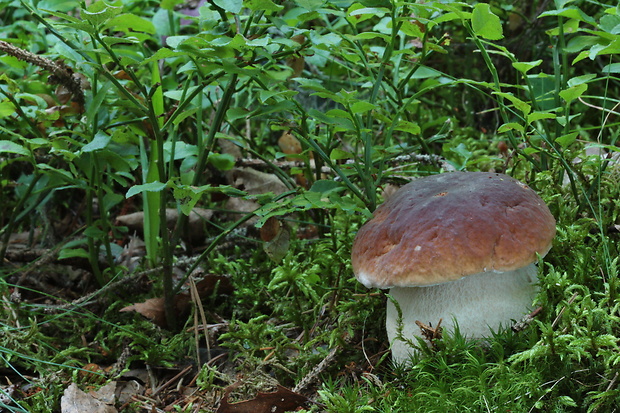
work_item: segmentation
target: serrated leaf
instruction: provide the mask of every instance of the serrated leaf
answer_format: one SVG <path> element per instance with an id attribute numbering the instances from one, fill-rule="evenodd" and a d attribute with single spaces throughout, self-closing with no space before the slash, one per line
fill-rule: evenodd
<path id="1" fill-rule="evenodd" d="M 472 28 L 477 35 L 489 40 L 499 40 L 503 38 L 503 31 L 500 18 L 491 11 L 489 4 L 483 3 L 478 3 L 474 8 L 472 15 Z"/>

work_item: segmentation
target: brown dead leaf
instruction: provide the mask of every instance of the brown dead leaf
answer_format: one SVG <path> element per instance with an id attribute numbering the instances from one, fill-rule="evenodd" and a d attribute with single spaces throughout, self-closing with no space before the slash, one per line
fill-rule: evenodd
<path id="1" fill-rule="evenodd" d="M 305 60 L 302 54 L 297 53 L 287 60 L 288 66 L 292 68 L 293 72 L 290 77 L 299 77 L 302 73 L 305 66 Z M 294 35 L 291 39 L 300 44 L 303 44 L 306 40 L 305 35 Z"/>
<path id="2" fill-rule="evenodd" d="M 234 168 L 228 175 L 230 183 L 234 187 L 245 191 L 251 195 L 269 193 L 280 194 L 286 191 L 287 188 L 276 175 L 261 172 L 251 168 L 241 167 L 243 168 Z M 256 202 L 240 198 L 230 197 L 226 203 L 226 209 L 238 212 L 251 212 L 257 209 L 260 205 Z M 259 218 L 255 217 L 246 222 L 246 225 L 254 225 Z M 236 219 L 239 217 L 235 214 L 232 219 Z"/>
<path id="3" fill-rule="evenodd" d="M 117 409 L 113 405 L 115 397 L 116 382 L 111 382 L 98 390 L 87 393 L 78 388 L 77 384 L 73 383 L 65 390 L 61 399 L 61 413 L 81 413 L 85 412 L 102 413 L 116 413 Z"/>
<path id="4" fill-rule="evenodd" d="M 302 153 L 302 146 L 299 140 L 295 137 L 289 132 L 285 131 L 281 136 L 278 141 L 278 145 L 282 153 L 289 155 L 297 155 Z M 288 160 L 295 160 L 295 157 L 287 157 Z"/>
<path id="5" fill-rule="evenodd" d="M 284 225 L 275 217 L 270 217 L 260 229 L 260 235 L 262 240 L 264 241 L 263 248 L 271 260 L 272 259 L 276 263 L 282 260 L 288 251 L 290 243 L 290 234 L 288 228 Z"/>
<path id="6" fill-rule="evenodd" d="M 136 312 L 147 318 L 157 325 L 163 328 L 167 327 L 165 312 L 164 297 L 157 297 L 148 299 L 141 303 L 137 303 L 122 308 L 119 312 Z M 200 298 L 203 299 L 211 295 L 218 287 L 218 292 L 229 294 L 233 288 L 228 277 L 211 274 L 207 274 L 203 279 L 196 283 L 197 290 Z M 175 296 L 175 306 L 177 314 L 180 317 L 189 310 L 191 303 L 191 299 L 188 292 L 182 292 Z"/>
<path id="7" fill-rule="evenodd" d="M 142 315 L 152 321 L 157 325 L 163 327 L 166 325 L 165 311 L 164 306 L 164 298 L 160 297 L 151 298 L 141 303 L 137 303 L 123 308 L 118 311 L 123 312 L 129 312 L 134 311 Z"/>
<path id="8" fill-rule="evenodd" d="M 276 175 L 258 171 L 251 168 L 243 167 L 231 169 L 231 184 L 235 187 L 243 190 L 252 195 L 272 192 L 275 194 L 280 194 L 286 191 L 287 188 Z"/>
<path id="9" fill-rule="evenodd" d="M 282 229 L 282 225 L 280 221 L 275 217 L 270 217 L 260 229 L 260 236 L 262 241 L 267 242 L 272 241 L 278 234 Z"/>
<path id="10" fill-rule="evenodd" d="M 212 210 L 200 208 L 193 208 L 188 218 L 189 238 L 193 241 L 201 241 L 205 235 L 205 228 L 204 223 L 210 220 L 213 214 Z M 142 231 L 144 222 L 144 213 L 141 211 L 116 217 L 117 222 L 130 228 L 128 229 Z M 169 229 L 173 229 L 179 217 L 179 210 L 172 208 L 168 208 L 166 211 L 166 224 Z"/>
<path id="11" fill-rule="evenodd" d="M 216 413 L 276 413 L 292 411 L 306 404 L 309 400 L 304 396 L 294 392 L 277 384 L 277 391 L 270 393 L 259 393 L 254 399 L 235 403 L 228 403 L 228 399 L 232 391 L 241 384 L 237 382 L 226 389 L 219 407 Z"/>

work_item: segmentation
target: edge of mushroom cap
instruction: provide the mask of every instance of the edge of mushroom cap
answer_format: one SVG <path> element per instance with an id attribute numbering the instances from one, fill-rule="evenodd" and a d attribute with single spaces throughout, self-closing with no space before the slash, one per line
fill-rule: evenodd
<path id="1" fill-rule="evenodd" d="M 545 203 L 531 188 L 515 179 L 503 174 L 479 172 L 451 172 L 418 179 L 404 186 L 376 210 L 373 218 L 360 228 L 352 247 L 352 266 L 358 280 L 368 287 L 389 288 L 395 286 L 422 286 L 457 280 L 468 275 L 484 272 L 501 272 L 514 270 L 536 261 L 538 255 L 543 256 L 549 251 L 555 232 L 555 220 Z"/>

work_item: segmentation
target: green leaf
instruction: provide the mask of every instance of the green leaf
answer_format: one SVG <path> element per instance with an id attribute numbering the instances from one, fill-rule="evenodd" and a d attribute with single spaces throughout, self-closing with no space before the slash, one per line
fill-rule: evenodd
<path id="1" fill-rule="evenodd" d="M 421 133 L 421 129 L 419 125 L 416 123 L 403 120 L 399 121 L 394 129 L 398 131 L 400 131 L 408 133 L 415 135 L 417 135 Z"/>
<path id="2" fill-rule="evenodd" d="M 342 150 L 338 148 L 334 148 L 331 152 L 329 156 L 331 160 L 353 159 L 353 154 L 349 152 Z"/>
<path id="3" fill-rule="evenodd" d="M 346 189 L 341 182 L 336 181 L 332 180 L 317 180 L 308 191 L 317 192 L 322 194 L 327 195 L 333 192 L 340 192 Z M 336 158 L 331 158 L 334 159 Z"/>
<path id="4" fill-rule="evenodd" d="M 420 38 L 424 37 L 424 34 L 419 26 L 413 22 L 409 20 L 404 20 L 400 29 L 402 32 L 409 36 L 416 38 Z"/>
<path id="5" fill-rule="evenodd" d="M 620 73 L 620 63 L 613 63 L 603 67 L 601 71 L 604 73 Z"/>
<path id="6" fill-rule="evenodd" d="M 14 113 L 15 113 L 15 107 L 10 101 L 6 100 L 7 101 L 0 102 L 0 118 L 2 118 L 10 116 Z"/>
<path id="7" fill-rule="evenodd" d="M 560 16 L 585 22 L 596 26 L 596 21 L 591 17 L 587 15 L 576 6 L 569 6 L 571 7 L 564 8 L 557 10 L 552 10 L 541 13 L 538 17 L 556 16 Z"/>
<path id="8" fill-rule="evenodd" d="M 162 0 L 160 4 L 160 6 L 162 9 L 171 11 L 174 10 L 175 6 L 184 3 L 184 0 Z"/>
<path id="9" fill-rule="evenodd" d="M 93 140 L 83 147 L 81 151 L 87 153 L 103 149 L 108 145 L 112 137 L 104 132 L 98 131 Z"/>
<path id="10" fill-rule="evenodd" d="M 381 18 L 382 17 L 389 12 L 389 8 L 378 7 L 380 8 L 372 7 L 362 7 L 353 9 L 353 5 L 350 9 L 349 16 L 353 16 L 353 17 L 365 15 L 369 15 L 373 17 L 377 17 Z"/>
<path id="11" fill-rule="evenodd" d="M 540 59 L 539 60 L 531 62 L 513 62 L 512 64 L 515 69 L 524 74 L 526 73 L 533 68 L 539 66 L 543 61 L 544 60 Z"/>
<path id="12" fill-rule="evenodd" d="M 588 74 L 584 75 L 578 76 L 572 78 L 568 80 L 567 84 L 570 88 L 571 87 L 586 83 L 596 78 L 598 76 L 595 74 Z"/>
<path id="13" fill-rule="evenodd" d="M 606 15 L 601 18 L 599 28 L 608 33 L 617 35 L 620 34 L 620 16 L 612 15 Z"/>
<path id="14" fill-rule="evenodd" d="M 564 50 L 569 53 L 576 53 L 591 47 L 596 44 L 600 44 L 601 38 L 597 36 L 574 36 L 568 41 L 567 45 Z"/>
<path id="15" fill-rule="evenodd" d="M 243 5 L 243 1 L 241 0 L 213 0 L 214 4 L 228 12 L 235 14 L 238 14 L 241 10 Z"/>
<path id="16" fill-rule="evenodd" d="M 13 153 L 23 155 L 29 155 L 30 151 L 22 146 L 14 142 L 6 140 L 0 140 L 0 153 Z"/>
<path id="17" fill-rule="evenodd" d="M 166 188 L 167 184 L 158 181 L 154 181 L 146 184 L 135 185 L 128 190 L 125 196 L 129 198 L 137 194 L 144 192 L 160 192 Z"/>
<path id="18" fill-rule="evenodd" d="M 520 111 L 526 116 L 531 112 L 531 106 L 524 101 L 518 98 L 511 93 L 499 92 L 493 92 L 494 95 L 500 96 L 508 100 Z"/>
<path id="19" fill-rule="evenodd" d="M 516 130 L 520 132 L 524 132 L 524 126 L 518 123 L 512 122 L 508 123 L 506 123 L 502 125 L 498 128 L 498 133 L 503 133 L 512 130 Z"/>
<path id="20" fill-rule="evenodd" d="M 186 54 L 187 53 L 180 52 L 176 52 L 173 50 L 166 48 L 168 47 L 164 47 L 156 51 L 154 55 L 140 62 L 141 66 L 142 65 L 149 63 L 153 61 L 162 59 L 166 59 L 170 57 L 185 56 Z"/>
<path id="21" fill-rule="evenodd" d="M 560 97 L 568 103 L 569 103 L 578 98 L 587 90 L 588 86 L 587 84 L 578 84 L 578 85 L 571 87 L 568 89 L 559 92 Z"/>
<path id="22" fill-rule="evenodd" d="M 80 1 L 78 0 L 43 0 L 37 3 L 37 8 L 40 10 L 53 10 L 61 12 L 67 12 L 75 9 L 79 7 Z"/>
<path id="23" fill-rule="evenodd" d="M 561 27 L 562 31 L 562 34 L 567 34 L 576 33 L 579 31 L 579 27 L 580 21 L 576 19 L 570 19 L 565 21 Z M 560 36 L 560 27 L 555 27 L 546 31 L 546 34 L 550 36 Z"/>
<path id="24" fill-rule="evenodd" d="M 363 12 L 359 12 L 360 10 L 365 11 L 370 10 L 363 5 L 359 3 L 354 3 L 347 9 L 347 19 L 351 24 L 355 25 L 362 22 L 370 19 L 374 17 L 375 15 L 371 13 L 364 14 Z M 386 9 L 388 13 L 390 11 Z"/>
<path id="25" fill-rule="evenodd" d="M 216 168 L 221 171 L 227 171 L 232 169 L 235 165 L 235 158 L 229 154 L 209 153 L 208 158 L 208 162 Z"/>
<path id="26" fill-rule="evenodd" d="M 58 258 L 59 260 L 78 257 L 81 258 L 86 258 L 86 259 L 90 258 L 90 255 L 85 249 L 81 248 L 63 248 L 59 253 Z"/>
<path id="27" fill-rule="evenodd" d="M 384 40 L 384 41 L 388 43 L 391 41 L 391 37 L 388 35 L 380 33 L 374 32 L 362 32 L 364 33 L 360 33 L 353 37 L 354 40 L 373 40 L 376 38 L 380 38 Z"/>
<path id="28" fill-rule="evenodd" d="M 156 33 L 155 27 L 152 22 L 136 15 L 127 13 L 129 14 L 122 14 L 115 17 L 108 21 L 107 26 L 126 33 L 135 32 L 142 32 L 152 34 Z"/>
<path id="29" fill-rule="evenodd" d="M 373 104 L 366 101 L 360 101 L 353 103 L 350 108 L 352 113 L 354 114 L 358 114 L 367 112 L 371 110 L 377 109 L 377 106 Z"/>
<path id="30" fill-rule="evenodd" d="M 562 148 L 566 148 L 576 141 L 577 140 L 578 132 L 573 132 L 559 137 L 555 139 L 556 142 L 562 146 Z"/>
<path id="31" fill-rule="evenodd" d="M 118 15 L 122 12 L 122 8 L 106 4 L 104 1 L 97 1 L 89 6 L 86 10 L 82 10 L 81 15 L 85 19 L 93 26 L 97 27 L 105 23 L 112 18 Z"/>
<path id="32" fill-rule="evenodd" d="M 528 125 L 532 123 L 533 122 L 544 119 L 555 119 L 556 115 L 552 113 L 544 112 L 540 112 L 536 111 L 538 112 L 533 112 L 528 115 L 527 117 L 527 121 Z"/>
<path id="33" fill-rule="evenodd" d="M 500 19 L 490 9 L 489 4 L 483 3 L 478 3 L 474 8 L 472 15 L 472 27 L 475 34 L 489 40 L 499 40 L 503 38 L 503 31 Z"/>
<path id="34" fill-rule="evenodd" d="M 247 0 L 243 3 L 247 8 L 254 11 L 273 12 L 277 12 L 283 9 L 285 7 L 277 4 L 270 0 Z"/>
<path id="35" fill-rule="evenodd" d="M 297 0 L 293 3 L 309 11 L 315 11 L 324 6 L 325 2 L 325 0 Z"/>

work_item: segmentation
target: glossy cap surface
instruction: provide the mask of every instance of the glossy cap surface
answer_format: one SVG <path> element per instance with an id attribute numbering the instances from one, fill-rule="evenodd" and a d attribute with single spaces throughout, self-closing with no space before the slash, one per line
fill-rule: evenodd
<path id="1" fill-rule="evenodd" d="M 352 248 L 352 265 L 358 280 L 368 287 L 382 288 L 431 285 L 456 280 L 468 275 L 489 271 L 504 272 L 523 267 L 537 260 L 537 254 L 544 256 L 550 248 L 555 232 L 555 220 L 545 203 L 531 188 L 515 179 L 503 174 L 479 172 L 452 172 L 418 179 L 402 187 L 374 212 L 374 217 L 359 230 Z"/>

